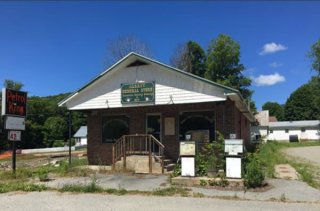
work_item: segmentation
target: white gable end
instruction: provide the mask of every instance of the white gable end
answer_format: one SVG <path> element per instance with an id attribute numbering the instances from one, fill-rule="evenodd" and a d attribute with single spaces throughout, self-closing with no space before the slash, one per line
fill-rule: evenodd
<path id="1" fill-rule="evenodd" d="M 206 102 L 221 101 L 226 100 L 225 89 L 221 87 L 213 85 L 204 81 L 192 77 L 173 70 L 166 67 L 155 64 L 150 64 L 146 65 L 130 67 L 117 68 L 105 74 L 97 80 L 66 101 L 67 107 L 71 110 L 101 109 L 106 108 L 113 108 L 133 106 L 159 105 L 172 104 L 177 104 Z M 129 84 L 136 83 L 139 82 L 155 82 L 155 102 L 148 104 L 144 103 L 138 104 L 123 105 L 121 102 L 121 84 Z"/>

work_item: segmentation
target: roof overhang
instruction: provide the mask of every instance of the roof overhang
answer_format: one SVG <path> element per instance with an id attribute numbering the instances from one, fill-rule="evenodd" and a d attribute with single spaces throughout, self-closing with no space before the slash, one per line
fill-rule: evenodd
<path id="1" fill-rule="evenodd" d="M 245 103 L 245 101 L 241 95 L 240 93 L 229 93 L 225 94 L 229 99 L 235 102 L 235 105 L 244 116 L 251 122 L 255 122 L 256 120 L 253 114 L 250 110 L 249 106 Z"/>

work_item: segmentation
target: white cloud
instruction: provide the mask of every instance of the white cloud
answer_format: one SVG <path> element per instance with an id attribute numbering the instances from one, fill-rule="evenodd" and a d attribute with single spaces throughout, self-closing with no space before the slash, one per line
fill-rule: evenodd
<path id="1" fill-rule="evenodd" d="M 255 82 L 256 86 L 271 86 L 281 82 L 284 82 L 286 80 L 284 76 L 283 76 L 278 73 L 273 73 L 275 74 L 267 75 L 261 75 L 257 77 L 256 77 L 252 80 Z"/>
<path id="2" fill-rule="evenodd" d="M 274 62 L 270 63 L 269 62 L 269 66 L 272 68 L 276 68 L 279 67 L 283 65 L 282 63 Z"/>
<path id="3" fill-rule="evenodd" d="M 281 44 L 277 44 L 273 42 L 272 43 L 268 43 L 263 46 L 262 50 L 259 54 L 259 55 L 263 55 L 275 53 L 279 51 L 282 51 L 287 50 L 287 47 Z"/>

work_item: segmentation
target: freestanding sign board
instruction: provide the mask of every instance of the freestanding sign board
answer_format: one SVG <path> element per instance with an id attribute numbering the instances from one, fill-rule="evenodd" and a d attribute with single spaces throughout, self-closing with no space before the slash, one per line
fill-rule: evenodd
<path id="1" fill-rule="evenodd" d="M 20 117 L 6 116 L 5 119 L 5 129 L 8 130 L 25 130 L 25 119 L 24 117 Z"/>
<path id="2" fill-rule="evenodd" d="M 27 93 L 10 89 L 4 88 L 2 90 L 2 109 L 1 113 L 5 118 L 5 129 L 9 130 L 8 133 L 8 140 L 12 142 L 12 166 L 13 172 L 15 172 L 16 166 L 16 146 L 15 142 L 21 140 L 21 130 L 25 130 L 25 121 L 27 102 Z"/>
<path id="3" fill-rule="evenodd" d="M 27 94 L 28 93 L 19 91 L 3 88 L 2 93 L 2 115 L 17 116 L 25 117 L 26 115 L 27 95 Z"/>

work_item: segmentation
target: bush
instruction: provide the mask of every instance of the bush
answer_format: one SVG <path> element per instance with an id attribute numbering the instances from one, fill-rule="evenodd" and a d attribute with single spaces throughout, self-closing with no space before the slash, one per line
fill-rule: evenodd
<path id="1" fill-rule="evenodd" d="M 49 179 L 48 175 L 49 173 L 49 169 L 46 167 L 41 167 L 38 171 L 38 176 L 40 181 L 48 181 Z"/>
<path id="2" fill-rule="evenodd" d="M 263 183 L 265 176 L 260 163 L 253 155 L 252 157 L 248 159 L 248 162 L 245 168 L 245 176 L 244 180 L 246 187 L 253 188 L 257 187 L 261 187 L 263 184 Z"/>
<path id="3" fill-rule="evenodd" d="M 173 173 L 171 175 L 172 179 L 174 177 L 177 177 L 181 175 L 181 164 L 176 164 L 173 170 Z"/>

